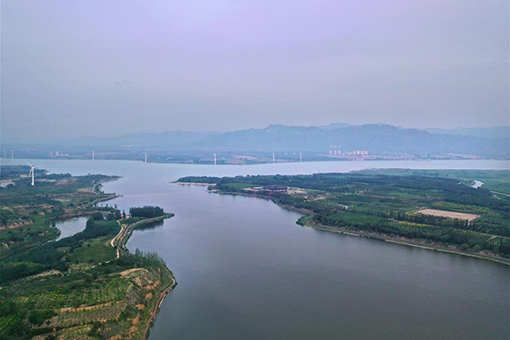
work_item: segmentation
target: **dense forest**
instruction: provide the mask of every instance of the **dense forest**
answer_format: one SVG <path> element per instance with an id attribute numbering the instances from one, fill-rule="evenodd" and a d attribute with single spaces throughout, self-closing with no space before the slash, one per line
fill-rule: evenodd
<path id="1" fill-rule="evenodd" d="M 138 217 L 153 218 L 161 216 L 165 215 L 164 214 L 164 212 L 162 208 L 155 206 L 145 206 L 143 207 L 134 207 L 129 209 L 129 214 L 133 217 Z"/>

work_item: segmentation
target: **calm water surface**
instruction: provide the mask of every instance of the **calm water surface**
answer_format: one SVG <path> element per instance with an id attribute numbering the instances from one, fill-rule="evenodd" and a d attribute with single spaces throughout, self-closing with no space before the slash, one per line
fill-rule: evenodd
<path id="1" fill-rule="evenodd" d="M 78 217 L 67 219 L 61 221 L 57 221 L 55 225 L 61 232 L 60 236 L 55 240 L 59 240 L 66 237 L 71 236 L 85 229 L 86 223 L 89 217 Z"/>
<path id="2" fill-rule="evenodd" d="M 282 209 L 267 200 L 211 194 L 203 187 L 177 185 L 171 182 L 184 175 L 203 175 L 288 174 L 345 171 L 368 168 L 487 169 L 508 169 L 508 162 L 451 161 L 433 162 L 353 162 L 301 163 L 252 166 L 202 166 L 149 164 L 121 161 L 62 161 L 34 160 L 35 164 L 54 172 L 70 172 L 76 175 L 90 173 L 117 174 L 124 178 L 105 185 L 105 190 L 124 195 L 112 202 L 122 209 L 142 205 L 159 205 L 177 215 L 154 228 L 136 231 L 128 244 L 128 248 L 159 252 L 175 274 L 179 284 L 165 301 L 151 334 L 150 340 L 178 339 L 411 339 L 509 339 L 510 273 L 508 267 L 486 261 L 313 230 L 295 225 L 299 215 Z"/>

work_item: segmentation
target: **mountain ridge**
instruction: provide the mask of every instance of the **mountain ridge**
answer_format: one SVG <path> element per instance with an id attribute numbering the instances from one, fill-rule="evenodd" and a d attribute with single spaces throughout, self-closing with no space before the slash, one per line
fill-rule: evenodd
<path id="1" fill-rule="evenodd" d="M 212 149 L 226 151 L 319 151 L 326 152 L 332 147 L 337 147 L 346 151 L 363 150 L 377 154 L 400 153 L 414 154 L 431 153 L 437 154 L 448 153 L 471 154 L 475 155 L 486 154 L 508 154 L 507 139 L 492 139 L 470 136 L 439 134 L 433 134 L 417 129 L 408 129 L 385 124 L 367 124 L 356 126 L 350 126 L 332 130 L 325 130 L 317 127 L 288 126 L 277 124 L 261 129 L 249 129 L 223 133 L 192 144 L 190 148 L 200 150 Z"/>
<path id="2" fill-rule="evenodd" d="M 81 138 L 64 144 L 68 147 L 85 150 L 92 147 L 98 150 L 144 151 L 223 152 L 312 152 L 318 154 L 328 154 L 331 148 L 338 148 L 345 153 L 357 150 L 367 151 L 372 155 L 436 155 L 459 154 L 463 155 L 509 157 L 509 138 L 489 138 L 459 134 L 433 133 L 420 129 L 405 128 L 386 124 L 374 124 L 352 125 L 340 123 L 321 126 L 291 126 L 280 124 L 272 124 L 262 128 L 255 128 L 225 132 L 204 132 L 170 131 L 159 133 L 147 133 L 131 134 L 115 137 L 99 137 Z"/>

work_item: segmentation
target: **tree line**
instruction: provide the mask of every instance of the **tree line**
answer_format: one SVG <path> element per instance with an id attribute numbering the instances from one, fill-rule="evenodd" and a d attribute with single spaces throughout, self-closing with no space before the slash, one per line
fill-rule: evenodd
<path id="1" fill-rule="evenodd" d="M 164 211 L 161 207 L 155 206 L 145 206 L 143 207 L 134 207 L 129 209 L 129 214 L 133 217 L 138 217 L 153 218 L 157 217 L 162 216 L 164 215 Z"/>

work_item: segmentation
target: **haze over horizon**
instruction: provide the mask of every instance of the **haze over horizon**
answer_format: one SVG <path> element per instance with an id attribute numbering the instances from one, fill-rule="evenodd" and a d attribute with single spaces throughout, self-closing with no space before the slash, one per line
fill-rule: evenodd
<path id="1" fill-rule="evenodd" d="M 1 53 L 1 142 L 57 140 L 80 136 L 116 136 L 136 132 L 191 131 L 225 131 L 264 127 L 270 124 L 313 126 L 342 122 L 351 124 L 382 123 L 414 128 L 442 128 L 507 126 L 509 122 L 509 57 L 509 2 L 501 0 L 485 2 L 465 0 L 414 2 L 400 0 L 322 1 L 301 0 L 297 1 L 146 1 L 72 2 L 51 0 L 42 2 L 6 0 L 1 5 L 2 48 Z"/>

